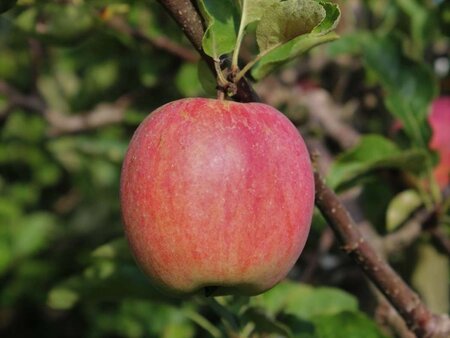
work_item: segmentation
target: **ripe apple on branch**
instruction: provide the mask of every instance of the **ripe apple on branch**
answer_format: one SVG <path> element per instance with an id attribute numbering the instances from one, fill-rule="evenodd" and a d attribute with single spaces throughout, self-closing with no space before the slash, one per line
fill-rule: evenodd
<path id="1" fill-rule="evenodd" d="M 237 36 L 232 22 L 223 23 L 215 18 L 217 12 L 232 18 L 236 9 L 230 2 L 199 2 L 199 7 L 208 24 L 202 45 L 204 52 L 211 57 L 217 77 L 218 99 L 191 98 L 172 102 L 156 110 L 138 128 L 130 145 L 123 167 L 121 183 L 121 204 L 127 236 L 137 261 L 158 288 L 172 294 L 189 294 L 202 291 L 209 295 L 232 294 L 254 295 L 269 289 L 285 277 L 300 255 L 308 236 L 314 205 L 314 180 L 309 154 L 302 138 L 295 127 L 282 113 L 271 107 L 260 103 L 234 103 L 224 99 L 236 94 L 239 82 L 251 68 L 255 78 L 261 78 L 277 66 L 290 60 L 314 46 L 337 38 L 333 30 L 339 18 L 339 10 L 335 4 L 293 0 L 283 1 L 242 1 L 240 22 Z M 239 49 L 248 25 L 255 22 L 259 54 L 240 70 L 238 63 Z M 233 51 L 231 67 L 222 70 L 221 57 Z"/>
<path id="2" fill-rule="evenodd" d="M 127 237 L 138 264 L 149 275 L 155 286 L 172 295 L 188 295 L 202 292 L 209 296 L 228 294 L 253 295 L 266 291 L 284 278 L 302 251 L 310 226 L 315 191 L 316 204 L 342 244 L 342 248 L 360 267 L 397 310 L 411 330 L 419 337 L 446 337 L 450 330 L 448 316 L 434 316 L 419 298 L 363 237 L 345 208 L 317 171 L 313 173 L 307 150 L 301 137 L 291 123 L 278 111 L 270 106 L 254 103 L 233 103 L 225 100 L 232 98 L 242 102 L 259 101 L 245 78 L 249 74 L 257 81 L 275 69 L 315 46 L 338 38 L 333 31 L 339 21 L 340 13 L 338 6 L 330 2 L 310 0 L 198 1 L 196 6 L 189 0 L 169 1 L 159 0 L 180 26 L 216 76 L 218 100 L 197 98 L 176 101 L 159 108 L 144 121 L 134 135 L 123 166 L 121 182 L 121 203 Z M 249 26 L 254 28 L 259 52 L 255 58 L 241 67 L 238 56 L 243 37 Z"/>

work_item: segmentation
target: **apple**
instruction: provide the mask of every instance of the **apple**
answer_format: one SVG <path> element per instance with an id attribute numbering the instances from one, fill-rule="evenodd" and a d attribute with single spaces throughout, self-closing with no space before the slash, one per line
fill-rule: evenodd
<path id="1" fill-rule="evenodd" d="M 121 177 L 121 206 L 126 235 L 137 263 L 157 288 L 171 295 L 184 295 L 203 292 L 213 295 L 235 294 L 254 295 L 268 290 L 285 277 L 300 255 L 309 232 L 314 204 L 314 179 L 308 151 L 298 131 L 284 115 L 272 107 L 261 103 L 239 103 L 221 100 L 198 98 L 188 98 L 166 104 L 149 115 L 136 130 L 125 157 Z"/>

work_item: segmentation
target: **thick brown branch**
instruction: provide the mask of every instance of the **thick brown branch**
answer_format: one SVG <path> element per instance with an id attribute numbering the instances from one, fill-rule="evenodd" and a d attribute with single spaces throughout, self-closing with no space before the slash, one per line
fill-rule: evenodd
<path id="1" fill-rule="evenodd" d="M 202 42 L 204 31 L 203 25 L 201 17 L 191 1 L 189 0 L 157 0 L 162 4 L 177 23 L 183 31 L 192 44 L 203 57 L 204 54 L 202 48 Z"/>
<path id="2" fill-rule="evenodd" d="M 367 276 L 380 290 L 397 310 L 404 319 L 411 330 L 419 337 L 446 337 L 450 336 L 450 321 L 447 316 L 435 316 L 426 308 L 417 295 L 409 287 L 376 252 L 372 246 L 363 238 L 355 223 L 334 192 L 326 186 L 323 179 L 318 172 L 315 172 L 316 196 L 316 204 L 330 225 L 339 241 L 342 243 L 342 248 L 363 270 Z"/>

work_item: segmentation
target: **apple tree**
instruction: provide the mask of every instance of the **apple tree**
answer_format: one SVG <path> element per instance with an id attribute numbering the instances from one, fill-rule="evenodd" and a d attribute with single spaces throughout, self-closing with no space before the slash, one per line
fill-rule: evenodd
<path id="1" fill-rule="evenodd" d="M 450 7 L 448 1 L 384 0 L 329 1 L 321 0 L 0 0 L 0 336 L 9 337 L 262 337 L 344 338 L 351 337 L 446 337 L 450 335 L 449 241 L 450 229 Z"/>

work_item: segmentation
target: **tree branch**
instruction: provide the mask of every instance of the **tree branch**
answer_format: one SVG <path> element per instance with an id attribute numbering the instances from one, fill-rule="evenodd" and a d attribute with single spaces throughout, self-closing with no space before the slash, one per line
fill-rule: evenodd
<path id="1" fill-rule="evenodd" d="M 78 114 L 70 116 L 55 111 L 49 110 L 45 111 L 44 115 L 49 123 L 50 124 L 50 128 L 47 133 L 49 137 L 55 137 L 63 135 L 78 133 L 121 122 L 123 121 L 126 108 L 129 106 L 131 99 L 129 96 L 123 96 L 113 103 L 101 103 L 95 106 L 93 110 L 83 114 Z"/>
<path id="2" fill-rule="evenodd" d="M 49 125 L 48 136 L 53 137 L 82 132 L 123 121 L 123 117 L 126 109 L 132 101 L 132 95 L 125 95 L 121 97 L 114 103 L 99 103 L 92 111 L 81 113 L 74 115 L 67 115 L 57 111 L 51 110 L 41 98 L 37 95 L 25 95 L 12 86 L 5 82 L 0 80 L 0 93 L 6 96 L 9 102 L 10 107 L 16 106 L 32 110 L 41 114 L 46 120 Z"/>
<path id="3" fill-rule="evenodd" d="M 427 309 L 420 299 L 396 273 L 376 252 L 370 244 L 364 239 L 353 220 L 336 195 L 332 190 L 325 185 L 324 180 L 316 170 L 315 175 L 316 197 L 316 205 L 330 225 L 339 241 L 342 243 L 342 249 L 361 267 L 368 278 L 372 281 L 391 303 L 403 318 L 410 329 L 419 337 L 448 337 L 450 334 L 450 321 L 448 316 L 435 316 Z"/>
<path id="4" fill-rule="evenodd" d="M 105 22 L 109 27 L 119 32 L 149 44 L 161 50 L 163 50 L 180 58 L 188 62 L 193 63 L 197 62 L 199 60 L 199 56 L 194 51 L 172 41 L 166 37 L 163 36 L 153 37 L 147 35 L 143 32 L 128 25 L 126 21 L 119 17 L 114 17 Z"/>

